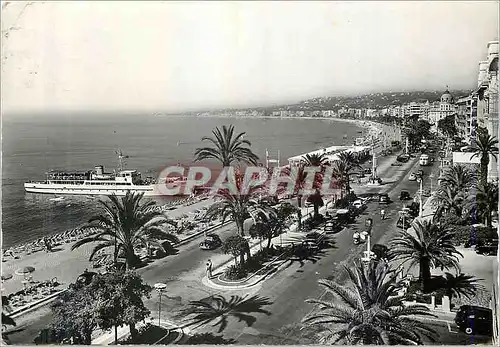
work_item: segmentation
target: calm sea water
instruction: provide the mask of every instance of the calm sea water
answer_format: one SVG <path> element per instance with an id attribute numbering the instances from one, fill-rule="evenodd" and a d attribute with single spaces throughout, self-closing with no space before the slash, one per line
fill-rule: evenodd
<path id="1" fill-rule="evenodd" d="M 87 170 L 102 164 L 110 171 L 118 166 L 115 150 L 120 149 L 129 157 L 126 161 L 126 167 L 140 170 L 144 176 L 155 176 L 165 165 L 179 162 L 190 163 L 195 149 L 201 145 L 201 137 L 210 135 L 212 128 L 226 124 L 233 124 L 238 132 L 247 132 L 246 138 L 252 142 L 252 150 L 264 160 L 266 147 L 271 151 L 280 150 L 283 165 L 289 157 L 326 146 L 344 144 L 359 134 L 359 128 L 352 124 L 331 120 L 285 119 L 210 118 L 151 116 L 114 116 L 82 115 L 59 118 L 48 118 L 11 117 L 3 120 L 2 225 L 4 247 L 36 239 L 42 236 L 61 232 L 83 224 L 96 210 L 95 201 L 87 197 L 68 197 L 60 202 L 50 201 L 55 196 L 24 193 L 23 182 L 30 180 L 41 180 L 45 178 L 45 172 L 51 169 L 64 169 Z"/>

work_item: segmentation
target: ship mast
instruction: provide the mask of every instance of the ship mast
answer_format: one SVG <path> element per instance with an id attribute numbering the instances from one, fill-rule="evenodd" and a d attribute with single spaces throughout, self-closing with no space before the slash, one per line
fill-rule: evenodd
<path id="1" fill-rule="evenodd" d="M 120 150 L 122 149 L 118 149 L 116 152 L 116 153 L 118 156 L 119 163 L 119 167 L 118 168 L 119 172 L 123 170 L 123 159 L 129 157 L 122 154 L 124 153 Z"/>

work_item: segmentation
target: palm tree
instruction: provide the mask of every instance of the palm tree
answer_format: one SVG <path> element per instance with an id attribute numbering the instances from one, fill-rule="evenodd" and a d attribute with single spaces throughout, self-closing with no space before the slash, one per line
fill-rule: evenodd
<path id="1" fill-rule="evenodd" d="M 277 235 L 281 235 L 287 220 L 292 214 L 296 213 L 297 208 L 289 203 L 282 203 L 277 206 L 267 206 L 263 204 L 252 208 L 251 214 L 253 215 L 256 222 L 251 228 L 254 235 L 261 238 L 266 238 L 268 242 L 266 248 L 270 248 L 271 246 L 272 238 Z"/>
<path id="2" fill-rule="evenodd" d="M 187 307 L 179 311 L 177 317 L 187 321 L 186 327 L 195 325 L 194 329 L 207 324 L 213 322 L 212 326 L 219 326 L 218 333 L 222 332 L 228 324 L 228 318 L 232 316 L 240 321 L 245 321 L 249 327 L 257 320 L 251 313 L 263 313 L 270 316 L 270 312 L 261 307 L 272 304 L 268 299 L 256 296 L 248 297 L 233 296 L 228 300 L 219 294 L 215 294 L 211 296 L 198 301 L 191 301 Z"/>
<path id="3" fill-rule="evenodd" d="M 315 193 L 311 195 L 308 200 L 313 203 L 314 211 L 314 218 L 319 218 L 319 208 L 323 205 L 323 201 L 321 196 L 320 189 L 323 179 L 325 165 L 328 165 L 328 158 L 322 153 L 320 154 L 308 154 L 303 157 L 305 162 L 305 166 L 314 167 L 320 167 L 320 172 L 316 173 L 313 179 L 313 185 L 312 187 L 315 191 Z"/>
<path id="4" fill-rule="evenodd" d="M 397 279 L 397 274 L 383 262 L 371 262 L 365 269 L 361 263 L 353 270 L 346 268 L 348 276 L 348 284 L 341 284 L 324 279 L 319 282 L 326 292 L 338 300 L 332 300 L 320 299 L 309 299 L 305 301 L 319 306 L 317 311 L 303 319 L 303 323 L 310 325 L 317 325 L 324 330 L 320 333 L 320 343 L 327 344 L 335 344 L 339 342 L 350 345 L 359 344 L 422 344 L 422 335 L 433 340 L 435 332 L 425 324 L 417 320 L 412 316 L 433 316 L 427 307 L 422 305 L 405 306 L 403 302 L 406 297 L 398 295 L 398 291 L 401 286 Z"/>
<path id="5" fill-rule="evenodd" d="M 463 204 L 465 199 L 463 192 L 458 192 L 449 185 L 445 185 L 440 187 L 436 192 L 431 201 L 434 207 L 437 207 L 435 218 L 438 219 L 442 216 L 443 212 L 452 212 L 458 217 L 462 217 Z"/>
<path id="6" fill-rule="evenodd" d="M 478 214 L 478 215 L 484 222 L 488 227 L 492 227 L 492 212 L 498 210 L 498 200 L 499 198 L 498 185 L 491 183 L 482 184 L 482 182 L 478 187 L 476 194 L 471 196 L 467 199 L 465 203 L 465 207 L 468 211 L 472 211 Z"/>
<path id="7" fill-rule="evenodd" d="M 403 264 L 410 261 L 410 267 L 419 264 L 420 279 L 422 286 L 422 290 L 425 292 L 429 290 L 431 275 L 431 268 L 441 267 L 443 269 L 455 268 L 459 272 L 458 258 L 463 256 L 453 245 L 454 232 L 445 226 L 436 225 L 431 221 L 421 221 L 417 219 L 411 224 L 415 235 L 410 232 L 400 232 L 398 236 L 391 240 L 389 244 L 389 258 L 392 260 L 403 260 Z"/>
<path id="8" fill-rule="evenodd" d="M 245 135 L 244 132 L 234 135 L 234 125 L 222 126 L 222 130 L 218 127 L 212 131 L 213 137 L 203 137 L 201 141 L 208 141 L 212 143 L 214 147 L 203 147 L 195 149 L 195 161 L 201 161 L 207 159 L 214 159 L 220 162 L 223 167 L 229 167 L 234 162 L 241 162 L 257 166 L 258 156 L 250 150 L 251 142 L 243 139 Z"/>
<path id="9" fill-rule="evenodd" d="M 286 174 L 290 177 L 291 181 L 294 182 L 293 195 L 297 196 L 297 204 L 298 208 L 297 210 L 298 226 L 297 230 L 301 230 L 302 226 L 302 201 L 303 197 L 302 193 L 305 187 L 307 173 L 303 170 L 305 170 L 305 166 L 303 164 L 297 167 L 289 168 L 286 170 Z"/>
<path id="10" fill-rule="evenodd" d="M 447 272 L 445 275 L 444 282 L 442 287 L 445 291 L 446 295 L 451 299 L 455 297 L 461 298 L 463 294 L 463 297 L 470 298 L 476 294 L 477 290 L 483 287 L 477 284 L 479 280 L 474 277 L 470 275 L 466 275 L 462 273 L 455 275 Z"/>
<path id="11" fill-rule="evenodd" d="M 448 186 L 452 188 L 452 190 L 459 192 L 464 192 L 473 185 L 474 180 L 475 182 L 475 177 L 474 173 L 465 166 L 459 164 L 455 164 L 444 171 L 443 175 L 440 179 L 440 185 L 444 186 Z"/>
<path id="12" fill-rule="evenodd" d="M 126 260 L 126 269 L 132 268 L 139 264 L 139 260 L 135 252 L 136 246 L 147 246 L 154 245 L 160 248 L 164 248 L 157 240 L 166 240 L 171 244 L 179 241 L 176 236 L 165 231 L 166 224 L 170 224 L 175 225 L 175 222 L 168 219 L 160 212 L 152 208 L 156 202 L 151 201 L 141 204 L 143 194 L 137 194 L 127 191 L 126 195 L 120 199 L 114 195 L 108 197 L 109 201 L 105 201 L 99 200 L 102 213 L 91 218 L 86 228 L 97 228 L 98 234 L 77 241 L 71 248 L 73 250 L 87 243 L 99 243 L 94 248 L 90 256 L 90 261 L 101 250 L 110 247 L 114 247 L 114 261 L 116 267 L 118 255 L 123 254 Z"/>
<path id="13" fill-rule="evenodd" d="M 227 219 L 235 222 L 236 224 L 238 234 L 244 237 L 244 221 L 251 216 L 249 208 L 258 204 L 258 200 L 261 194 L 263 186 L 259 185 L 250 185 L 250 183 L 244 182 L 244 177 L 242 173 L 238 172 L 234 172 L 233 181 L 236 189 L 219 189 L 216 194 L 219 200 L 210 206 L 205 215 L 207 219 L 222 218 L 223 223 Z M 248 192 L 246 192 L 242 189 L 244 184 L 248 184 Z"/>
<path id="14" fill-rule="evenodd" d="M 476 149 L 475 153 L 473 154 L 471 158 L 478 157 L 480 158 L 480 175 L 481 181 L 484 185 L 487 181 L 488 167 L 490 160 L 490 156 L 493 156 L 497 161 L 498 147 L 498 141 L 494 136 L 489 135 L 487 131 L 480 131 L 477 138 L 474 142 L 474 146 Z"/>
<path id="15" fill-rule="evenodd" d="M 334 162 L 334 173 L 337 177 L 340 183 L 342 188 L 345 190 L 348 195 L 351 189 L 350 186 L 350 176 L 355 169 L 360 168 L 360 166 L 355 155 L 351 152 L 347 152 L 345 151 L 338 154 L 339 159 Z M 343 192 L 341 190 L 341 195 L 344 196 Z"/>

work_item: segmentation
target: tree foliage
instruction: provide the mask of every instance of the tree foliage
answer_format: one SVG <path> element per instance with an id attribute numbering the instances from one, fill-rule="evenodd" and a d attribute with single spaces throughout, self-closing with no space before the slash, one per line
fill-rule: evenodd
<path id="1" fill-rule="evenodd" d="M 304 318 L 303 322 L 309 325 L 317 325 L 322 328 L 320 335 L 320 343 L 333 344 L 340 342 L 351 345 L 360 344 L 422 344 L 422 336 L 426 336 L 432 340 L 436 333 L 424 323 L 414 318 L 415 315 L 426 316 L 432 316 L 428 308 L 422 305 L 405 306 L 403 302 L 405 298 L 397 294 L 401 285 L 397 279 L 397 275 L 388 266 L 386 262 L 372 262 L 365 268 L 361 263 L 353 269 L 346 268 L 348 276 L 348 283 L 342 284 L 327 280 L 319 280 L 320 284 L 329 295 L 322 299 L 310 299 L 306 301 L 317 306 L 316 311 Z"/>
<path id="2" fill-rule="evenodd" d="M 245 133 L 243 132 L 235 135 L 233 125 L 223 125 L 222 129 L 218 127 L 212 131 L 213 137 L 203 137 L 201 141 L 208 141 L 214 146 L 210 147 L 203 147 L 195 149 L 195 161 L 201 161 L 207 159 L 214 159 L 220 162 L 223 167 L 228 167 L 235 162 L 241 162 L 252 165 L 257 165 L 258 160 L 258 156 L 250 150 L 251 142 L 244 139 Z"/>
<path id="3" fill-rule="evenodd" d="M 98 234 L 77 241 L 71 248 L 73 250 L 87 243 L 97 243 L 90 256 L 90 261 L 102 249 L 113 247 L 115 264 L 118 256 L 122 255 L 125 257 L 127 269 L 133 268 L 139 264 L 139 260 L 135 252 L 136 246 L 147 246 L 154 245 L 161 249 L 164 247 L 157 240 L 166 240 L 172 244 L 179 241 L 176 236 L 166 231 L 166 224 L 170 224 L 175 225 L 175 223 L 164 216 L 163 213 L 154 209 L 155 201 L 141 202 L 144 194 L 138 194 L 127 191 L 126 195 L 121 198 L 121 199 L 114 195 L 109 196 L 107 201 L 98 200 L 102 212 L 90 219 L 87 228 L 98 228 Z"/>
<path id="4" fill-rule="evenodd" d="M 417 219 L 412 224 L 414 233 L 406 232 L 400 232 L 397 237 L 391 240 L 389 246 L 389 258 L 393 260 L 403 260 L 403 263 L 409 262 L 410 268 L 419 264 L 420 278 L 424 292 L 428 291 L 431 277 L 431 268 L 439 268 L 446 269 L 453 268 L 458 271 L 460 270 L 458 262 L 459 257 L 463 257 L 461 253 L 457 251 L 453 243 L 454 237 L 453 231 L 447 226 L 441 226 L 436 224 L 432 221 L 421 221 Z"/>
<path id="5" fill-rule="evenodd" d="M 135 337 L 136 332 L 135 325 L 149 316 L 150 312 L 144 305 L 142 299 L 150 295 L 151 287 L 143 282 L 140 276 L 130 271 L 124 272 L 115 271 L 104 274 L 96 274 L 89 285 L 83 286 L 72 286 L 64 293 L 58 299 L 52 306 L 54 318 L 52 326 L 59 341 L 70 339 L 76 344 L 90 344 L 92 332 L 98 328 L 108 330 L 115 326 L 129 325 L 132 339 Z"/>
<path id="6" fill-rule="evenodd" d="M 437 127 L 443 134 L 450 138 L 452 138 L 458 135 L 458 130 L 456 126 L 455 119 L 455 115 L 449 115 L 438 121 Z"/>

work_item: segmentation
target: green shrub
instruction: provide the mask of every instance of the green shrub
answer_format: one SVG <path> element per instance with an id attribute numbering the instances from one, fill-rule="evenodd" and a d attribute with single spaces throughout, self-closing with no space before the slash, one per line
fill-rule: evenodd
<path id="1" fill-rule="evenodd" d="M 471 246 L 479 243 L 482 241 L 498 237 L 497 234 L 496 229 L 483 226 L 476 227 L 470 226 L 463 226 L 455 225 L 451 226 L 455 232 L 454 239 L 456 244 L 462 244 L 467 243 Z"/>
<path id="2" fill-rule="evenodd" d="M 226 279 L 231 280 L 239 280 L 245 278 L 248 274 L 248 273 L 245 267 L 241 264 L 236 264 L 238 265 L 232 265 L 227 268 L 226 269 L 224 274 Z"/>

